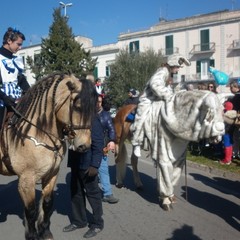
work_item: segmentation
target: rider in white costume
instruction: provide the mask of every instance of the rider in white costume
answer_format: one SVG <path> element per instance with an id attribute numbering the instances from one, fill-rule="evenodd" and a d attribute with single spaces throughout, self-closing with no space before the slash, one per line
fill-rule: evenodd
<path id="1" fill-rule="evenodd" d="M 177 74 L 180 68 L 184 63 L 186 66 L 190 66 L 190 61 L 183 56 L 179 54 L 174 54 L 169 56 L 167 62 L 163 66 L 159 68 L 147 83 L 143 93 L 140 98 L 136 113 L 135 120 L 131 128 L 133 132 L 132 144 L 134 148 L 134 153 L 137 157 L 141 157 L 141 152 L 140 148 L 143 144 L 144 136 L 143 124 L 149 111 L 150 105 L 155 101 L 168 101 L 173 93 L 172 87 L 173 79 L 173 74 Z"/>

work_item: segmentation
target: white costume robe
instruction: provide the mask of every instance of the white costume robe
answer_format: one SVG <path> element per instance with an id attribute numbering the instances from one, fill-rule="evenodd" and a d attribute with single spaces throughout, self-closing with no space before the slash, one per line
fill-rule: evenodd
<path id="1" fill-rule="evenodd" d="M 141 146 L 143 142 L 144 136 L 143 124 L 145 120 L 148 115 L 150 108 L 150 106 L 153 102 L 158 101 L 160 105 L 161 104 L 163 100 L 167 100 L 173 93 L 171 86 L 168 84 L 168 80 L 170 76 L 169 70 L 165 67 L 160 67 L 155 73 L 147 83 L 144 92 L 140 98 L 139 99 L 139 103 L 138 105 L 134 123 L 131 127 L 131 129 L 133 132 L 132 145 L 134 146 L 138 145 Z"/>

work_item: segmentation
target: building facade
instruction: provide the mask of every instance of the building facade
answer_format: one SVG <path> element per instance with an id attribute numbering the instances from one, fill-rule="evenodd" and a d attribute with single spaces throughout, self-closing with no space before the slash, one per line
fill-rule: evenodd
<path id="1" fill-rule="evenodd" d="M 98 57 L 95 75 L 103 80 L 111 74 L 111 66 L 120 50 L 126 49 L 130 52 L 143 52 L 149 49 L 159 52 L 165 57 L 175 53 L 179 53 L 189 58 L 192 66 L 182 69 L 180 78 L 188 82 L 197 81 L 207 81 L 212 78 L 208 70 L 210 66 L 226 73 L 232 78 L 240 78 L 240 10 L 231 11 L 226 10 L 168 21 L 162 18 L 156 25 L 142 31 L 122 33 L 118 37 L 117 43 L 93 47 L 91 39 L 78 37 L 78 41 L 83 44 L 86 49 L 91 51 L 92 57 Z M 18 52 L 25 58 L 28 56 L 33 56 L 41 51 L 40 45 L 35 45 L 24 48 Z M 34 79 L 26 65 L 26 73 L 28 80 L 32 83 Z"/>

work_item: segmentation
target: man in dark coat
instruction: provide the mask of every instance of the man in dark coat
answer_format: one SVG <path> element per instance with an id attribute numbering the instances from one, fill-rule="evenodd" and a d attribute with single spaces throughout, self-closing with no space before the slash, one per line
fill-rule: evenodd
<path id="1" fill-rule="evenodd" d="M 104 226 L 104 222 L 102 217 L 103 213 L 102 204 L 102 198 L 101 191 L 98 185 L 98 169 L 100 165 L 103 156 L 104 138 L 104 134 L 102 125 L 98 116 L 96 116 L 93 121 L 92 126 L 92 136 L 91 134 L 92 142 L 91 147 L 86 153 L 81 153 L 69 150 L 68 161 L 68 166 L 71 167 L 71 194 L 72 216 L 71 224 L 63 228 L 63 232 L 68 232 L 73 231 L 79 228 L 85 228 L 88 224 L 86 205 L 86 198 L 87 198 L 92 209 L 93 218 L 93 222 L 89 224 L 89 230 L 84 234 L 83 238 L 88 238 L 93 237 L 102 230 Z"/>

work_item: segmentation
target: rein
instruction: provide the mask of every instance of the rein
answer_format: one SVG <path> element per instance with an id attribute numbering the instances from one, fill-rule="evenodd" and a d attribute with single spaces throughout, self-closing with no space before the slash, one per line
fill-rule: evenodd
<path id="1" fill-rule="evenodd" d="M 53 143 L 54 147 L 48 146 L 47 144 L 40 142 L 36 141 L 38 140 L 33 137 L 27 136 L 24 137 L 31 140 L 36 144 L 34 145 L 39 146 L 40 145 L 45 147 L 50 150 L 55 151 L 60 151 L 58 150 L 62 147 L 56 145 L 53 139 L 54 138 L 58 140 L 62 143 L 65 142 L 66 138 L 66 135 L 69 142 L 72 146 L 71 140 L 72 142 L 76 135 L 75 130 L 84 129 L 90 129 L 90 126 L 87 127 L 83 126 L 76 126 L 72 124 L 73 102 L 72 98 L 70 101 L 70 124 L 66 124 L 62 130 L 63 134 L 64 134 L 64 138 L 62 139 L 55 135 L 46 131 L 30 121 L 24 116 L 14 107 L 12 107 L 12 109 L 17 116 L 18 117 L 33 126 L 47 135 L 51 141 Z M 72 94 L 72 91 L 71 93 L 59 107 L 56 112 L 58 112 L 64 104 L 69 98 Z"/>
<path id="2" fill-rule="evenodd" d="M 18 111 L 15 107 L 11 107 L 15 114 L 21 119 L 25 121 L 39 130 L 45 133 L 51 140 L 52 141 L 53 141 L 51 137 L 53 137 L 57 139 L 61 142 L 64 142 L 64 139 L 60 139 L 60 138 L 51 133 L 49 133 L 43 129 L 38 127 L 38 126 L 30 121 Z"/>

